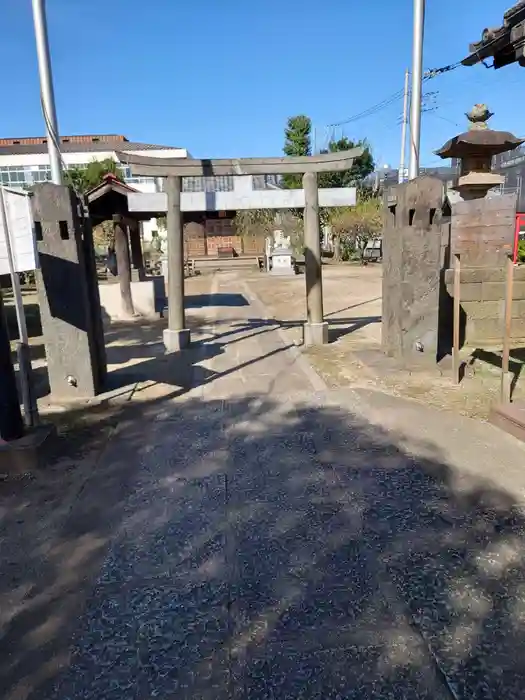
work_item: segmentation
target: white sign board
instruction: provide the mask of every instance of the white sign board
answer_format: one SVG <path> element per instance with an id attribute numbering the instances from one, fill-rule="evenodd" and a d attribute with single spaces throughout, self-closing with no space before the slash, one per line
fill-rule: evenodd
<path id="1" fill-rule="evenodd" d="M 15 272 L 28 272 L 38 268 L 38 258 L 32 214 L 30 204 L 29 195 L 7 188 L 3 188 L 7 219 L 14 262 Z M 4 228 L 1 216 L 0 218 L 0 275 L 6 275 L 10 274 L 6 241 L 7 233 Z"/>

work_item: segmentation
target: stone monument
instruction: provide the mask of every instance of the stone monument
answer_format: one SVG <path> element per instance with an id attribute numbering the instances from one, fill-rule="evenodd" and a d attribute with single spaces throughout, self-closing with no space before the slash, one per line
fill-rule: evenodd
<path id="1" fill-rule="evenodd" d="M 102 391 L 106 376 L 106 361 L 103 330 L 94 255 L 91 224 L 82 203 L 68 187 L 49 183 L 34 186 L 32 204 L 40 266 L 37 272 L 37 282 L 41 320 L 45 346 L 51 393 L 54 399 L 67 400 L 91 398 Z"/>
<path id="2" fill-rule="evenodd" d="M 416 359 L 427 359 L 434 364 L 451 350 L 451 303 L 446 302 L 443 278 L 449 234 L 448 205 L 443 182 L 437 178 L 424 176 L 409 182 L 395 186 L 386 192 L 384 202 L 382 252 L 383 258 L 382 307 L 382 346 L 385 353 L 409 364 Z"/>
<path id="3" fill-rule="evenodd" d="M 296 275 L 295 261 L 293 251 L 287 247 L 278 247 L 273 249 L 272 254 L 272 261 L 271 274 L 276 275 Z"/>

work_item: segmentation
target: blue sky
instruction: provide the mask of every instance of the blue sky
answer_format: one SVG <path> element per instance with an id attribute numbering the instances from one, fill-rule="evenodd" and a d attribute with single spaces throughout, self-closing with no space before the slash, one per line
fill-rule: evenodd
<path id="1" fill-rule="evenodd" d="M 403 87 L 404 70 L 411 60 L 412 0 L 192 0 L 47 0 L 48 22 L 60 133 L 121 133 L 134 140 L 187 147 L 197 157 L 277 155 L 282 151 L 284 126 L 288 116 L 304 112 L 313 119 L 317 146 L 323 146 L 331 135 L 370 139 L 377 161 L 397 165 L 399 158 L 401 100 L 370 117 L 334 130 L 327 127 L 372 106 Z M 435 99 L 438 111 L 424 116 L 422 131 L 422 165 L 439 164 L 432 152 L 465 126 L 464 113 L 476 102 L 487 102 L 496 115 L 491 125 L 525 135 L 522 112 L 525 70 L 514 66 L 495 71 L 480 67 L 459 69 L 429 82 L 426 90 L 439 91 Z M 43 131 L 30 0 L 0 0 L 0 42 L 4 59 L 2 108 L 0 112 L 0 136 L 42 135 Z M 467 55 L 469 42 L 477 40 L 485 26 L 497 26 L 513 0 L 427 0 L 424 66 L 431 69 L 455 62 Z"/>

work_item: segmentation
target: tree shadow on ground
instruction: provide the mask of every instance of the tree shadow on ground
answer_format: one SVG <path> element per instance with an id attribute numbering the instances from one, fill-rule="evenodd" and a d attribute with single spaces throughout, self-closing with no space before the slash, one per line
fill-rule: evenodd
<path id="1" fill-rule="evenodd" d="M 173 374 L 172 370 L 178 368 L 166 357 L 162 331 L 168 327 L 168 318 L 154 320 L 142 319 L 131 322 L 105 322 L 106 359 L 110 368 L 106 389 L 110 391 L 138 382 L 161 382 L 176 386 L 187 386 L 186 374 L 188 362 L 184 360 L 179 363 L 179 370 Z M 239 341 L 243 333 L 260 334 L 274 331 L 279 328 L 303 328 L 304 321 L 249 318 L 242 319 L 226 332 L 215 333 L 206 319 L 197 315 L 187 314 L 187 325 L 191 332 L 205 334 L 208 347 L 201 359 L 207 359 L 223 352 L 223 346 Z M 330 321 L 329 338 L 333 342 L 364 327 L 382 321 L 378 315 L 369 317 L 339 318 Z M 41 399 L 51 394 L 47 366 L 41 365 L 33 368 L 36 398 Z M 209 304 L 217 306 L 216 297 L 225 297 L 222 305 L 237 306 L 245 305 L 235 298 L 246 301 L 243 295 L 194 295 L 199 301 L 194 308 Z M 31 358 L 33 362 L 45 358 L 45 348 L 43 343 L 31 347 Z M 16 353 L 13 353 L 13 362 L 16 363 Z"/>
<path id="2" fill-rule="evenodd" d="M 249 306 L 249 302 L 243 294 L 235 293 L 216 293 L 214 294 L 190 294 L 185 297 L 185 306 L 187 309 L 200 308 L 207 306 L 220 307 L 242 307 Z"/>
<path id="3" fill-rule="evenodd" d="M 358 317 L 350 319 L 343 319 L 331 320 L 329 326 L 329 341 L 334 342 L 371 324 L 381 323 L 381 316 L 367 316 L 365 317 Z"/>
<path id="4" fill-rule="evenodd" d="M 513 376 L 511 383 L 511 398 L 514 394 L 518 383 L 525 363 L 525 348 L 513 348 L 510 350 L 509 365 L 509 371 Z M 471 355 L 473 362 L 479 362 L 488 364 L 498 369 L 502 369 L 502 353 L 483 349 L 476 349 Z"/>
<path id="5" fill-rule="evenodd" d="M 0 685 L 5 700 L 80 697 L 107 698 L 367 698 L 442 699 L 522 698 L 525 675 L 520 653 L 525 640 L 524 515 L 512 495 L 481 479 L 466 482 L 433 444 L 415 442 L 331 405 L 279 403 L 257 395 L 233 401 L 161 400 L 122 405 L 110 412 L 71 411 L 67 416 L 69 436 L 50 468 L 31 481 L 1 484 Z M 75 468 L 85 470 L 81 481 L 70 479 Z"/>
<path id="6" fill-rule="evenodd" d="M 303 328 L 303 323 L 295 321 L 277 321 L 273 319 L 243 319 L 230 321 L 233 326 L 225 331 L 216 329 L 205 319 L 194 318 L 187 322 L 193 332 L 197 331 L 202 334 L 202 340 L 192 343 L 192 348 L 177 355 L 165 355 L 162 340 L 162 332 L 158 325 L 147 326 L 135 324 L 114 324 L 106 337 L 109 342 L 107 349 L 108 364 L 121 365 L 113 368 L 108 377 L 108 390 L 113 390 L 136 383 L 152 382 L 177 387 L 189 387 L 194 378 L 193 369 L 195 365 L 224 353 L 226 346 L 284 328 Z M 368 325 L 380 321 L 380 317 L 365 317 L 350 319 L 339 319 L 331 324 L 330 337 L 333 341 Z M 223 372 L 214 372 L 203 367 L 199 369 L 198 385 L 202 385 L 237 371 L 247 365 L 242 365 Z M 259 357 L 247 364 L 251 365 L 286 350 L 294 345 L 290 343 Z"/>

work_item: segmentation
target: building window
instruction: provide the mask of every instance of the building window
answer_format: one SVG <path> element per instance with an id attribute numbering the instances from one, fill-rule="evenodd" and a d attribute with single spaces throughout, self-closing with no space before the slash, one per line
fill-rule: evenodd
<path id="1" fill-rule="evenodd" d="M 187 192 L 210 192 L 233 191 L 234 187 L 234 183 L 233 176 L 225 175 L 227 176 L 212 176 L 200 177 L 198 176 L 186 177 L 182 179 L 182 191 Z"/>
<path id="2" fill-rule="evenodd" d="M 182 179 L 182 191 L 189 192 L 201 192 L 204 190 L 203 179 L 202 177 L 186 177 Z"/>
<path id="3" fill-rule="evenodd" d="M 261 190 L 272 189 L 276 187 L 280 187 L 280 181 L 278 175 L 257 175 L 252 177 L 252 189 L 260 191 Z"/>
<path id="4" fill-rule="evenodd" d="M 233 191 L 234 187 L 234 183 L 233 176 L 227 175 L 225 176 L 219 176 L 205 177 L 205 191 L 210 192 Z"/>
<path id="5" fill-rule="evenodd" d="M 51 170 L 49 165 L 34 165 L 30 166 L 0 166 L 0 184 L 12 187 L 29 187 L 36 183 L 42 183 L 51 180 Z M 130 167 L 120 167 L 123 179 L 127 182 L 144 184 L 153 182 L 155 178 L 147 177 L 132 177 Z M 68 164 L 65 169 L 84 169 L 88 167 L 89 163 Z"/>

